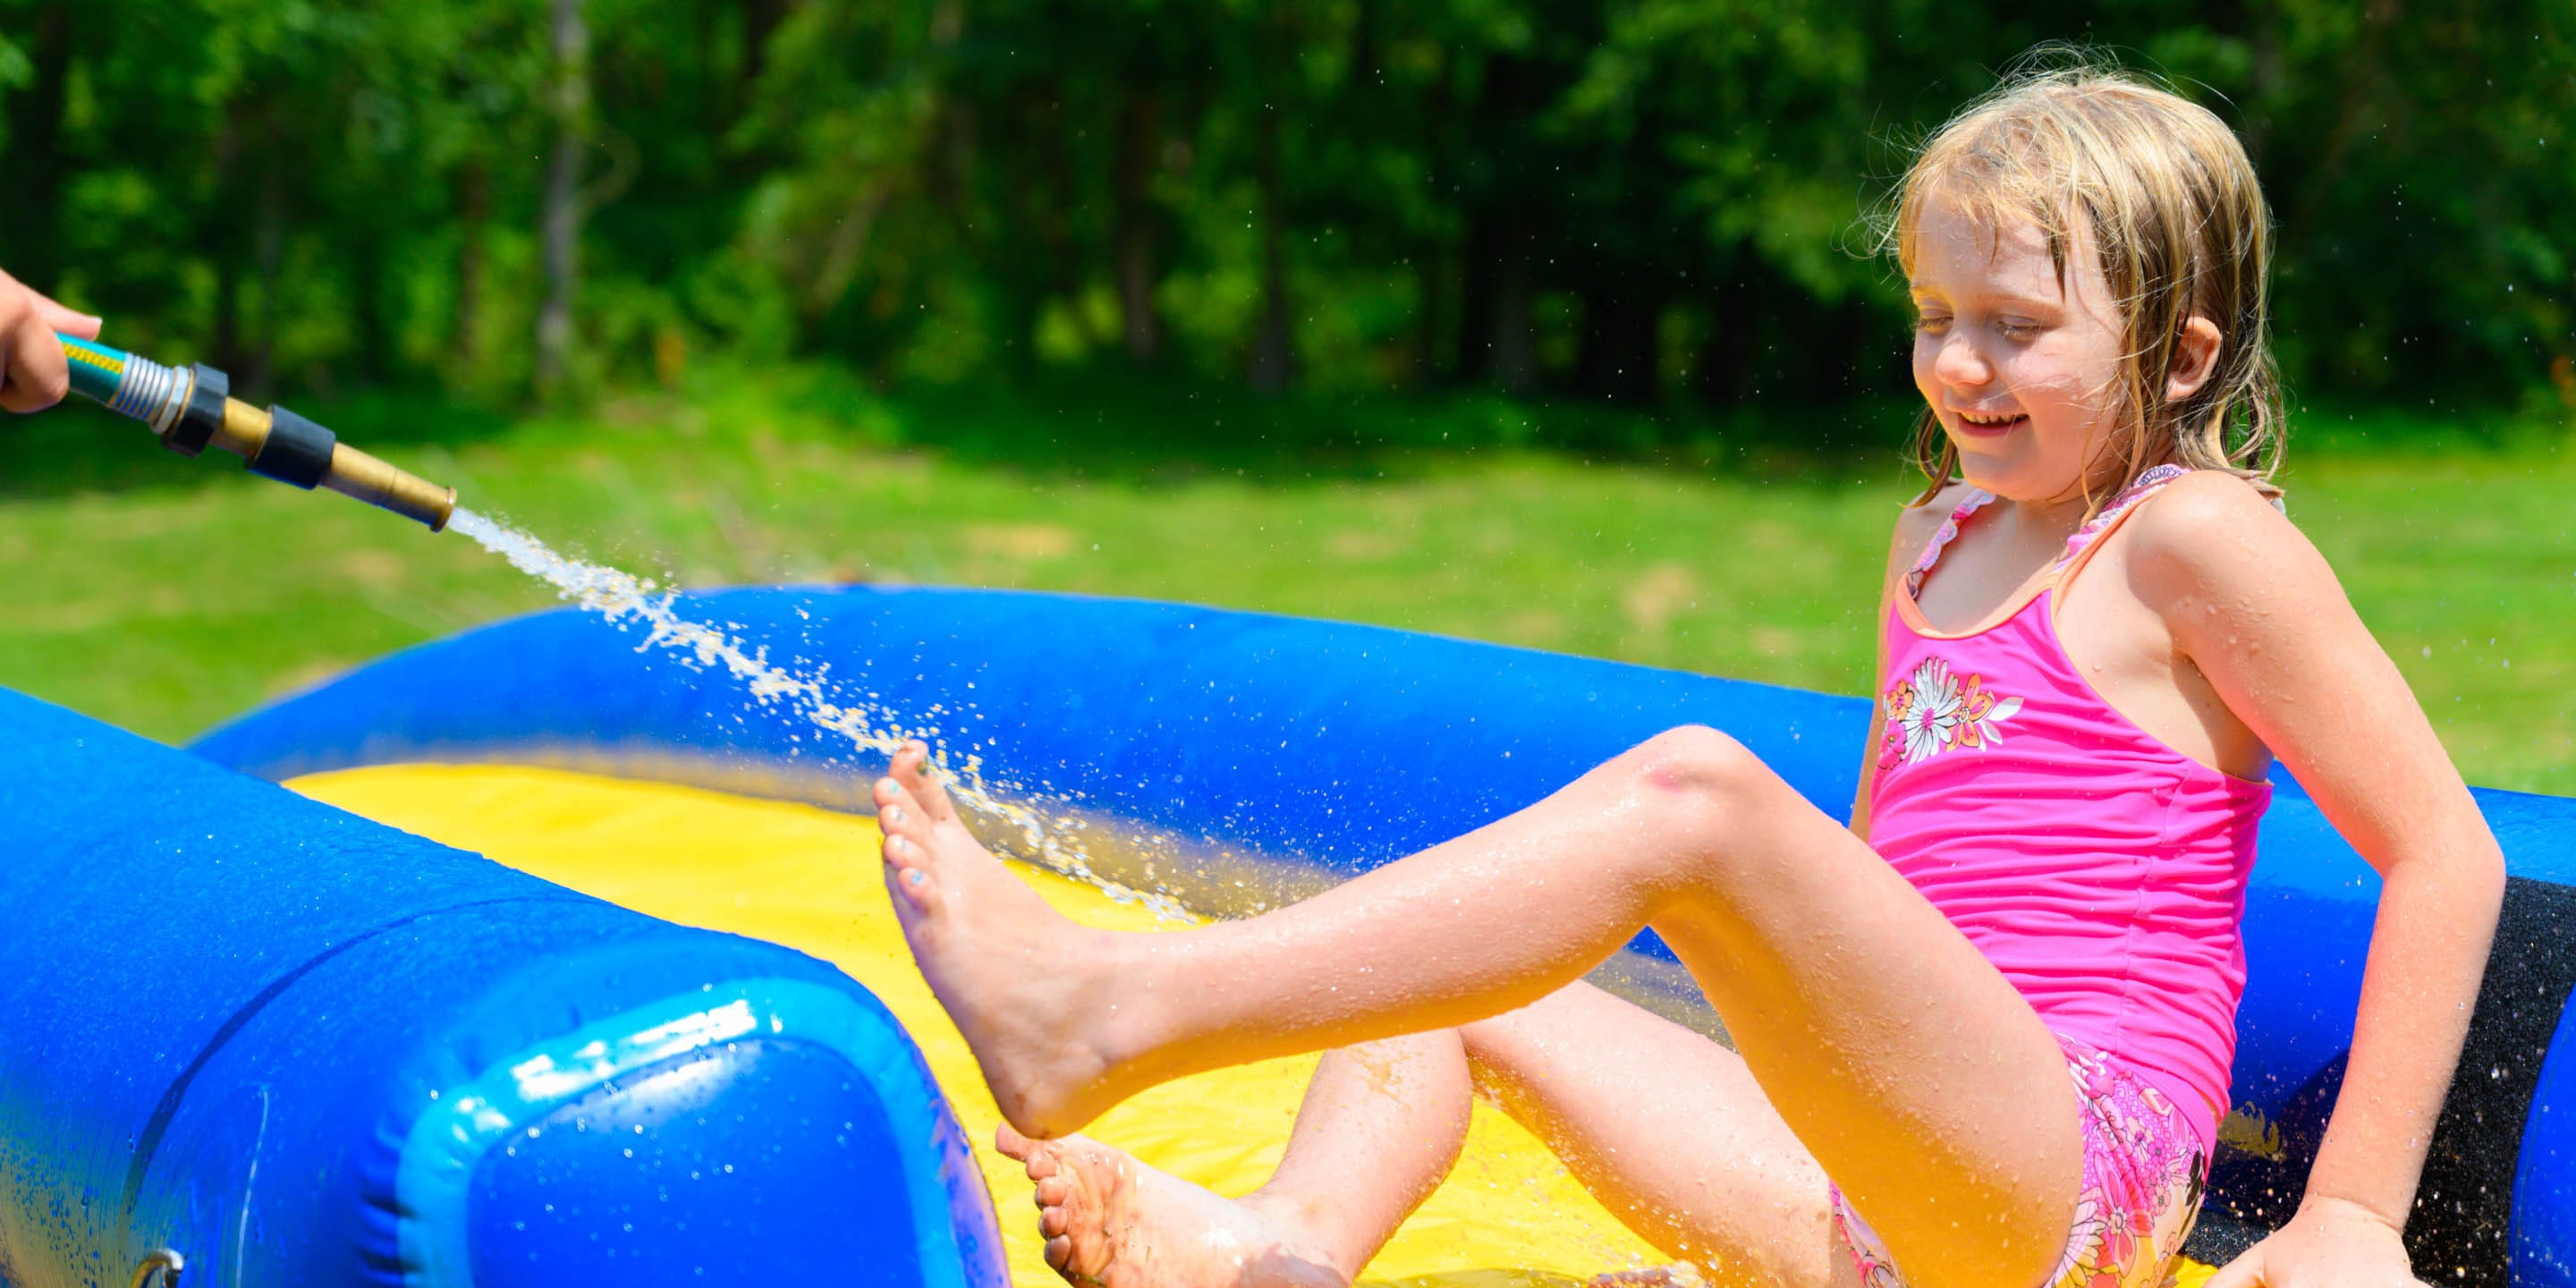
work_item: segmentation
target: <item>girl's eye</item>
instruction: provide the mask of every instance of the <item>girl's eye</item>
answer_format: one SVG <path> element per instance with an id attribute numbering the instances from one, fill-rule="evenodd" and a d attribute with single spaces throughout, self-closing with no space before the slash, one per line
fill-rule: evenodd
<path id="1" fill-rule="evenodd" d="M 1917 317 L 1914 323 L 1915 329 L 1919 332 L 1930 334 L 1938 334 L 1947 327 L 1950 320 L 1947 316 L 1924 314 Z"/>
<path id="2" fill-rule="evenodd" d="M 2023 339 L 2036 335 L 2041 328 L 2040 324 L 2024 319 L 2006 318 L 1997 320 L 1997 329 L 2008 338 Z"/>

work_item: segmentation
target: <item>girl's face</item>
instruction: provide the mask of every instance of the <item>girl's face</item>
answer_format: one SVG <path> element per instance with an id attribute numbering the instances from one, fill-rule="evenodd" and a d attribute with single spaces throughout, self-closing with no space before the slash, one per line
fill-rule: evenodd
<path id="1" fill-rule="evenodd" d="M 1911 292 L 1919 316 L 1911 361 L 1916 385 L 1957 450 L 1961 473 L 1971 484 L 2010 500 L 2049 504 L 2083 497 L 2088 468 L 2098 468 L 2115 422 L 2116 389 L 2125 347 L 2123 331 L 2091 234 L 2078 220 L 2062 278 L 2050 257 L 2044 232 L 2026 220 L 1995 223 L 1973 217 L 1952 202 L 1936 199 L 1924 204 L 1915 230 Z"/>

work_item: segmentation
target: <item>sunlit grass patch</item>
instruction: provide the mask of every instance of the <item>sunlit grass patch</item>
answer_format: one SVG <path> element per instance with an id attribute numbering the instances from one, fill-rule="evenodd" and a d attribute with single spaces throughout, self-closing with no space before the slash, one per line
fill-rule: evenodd
<path id="1" fill-rule="evenodd" d="M 1860 461 L 1707 445 L 1586 458 L 1577 450 L 1445 446 L 1421 425 L 1483 423 L 1493 401 L 1264 404 L 1132 391 L 1090 408 L 1069 393 L 879 399 L 852 383 L 786 380 L 778 389 L 731 381 L 702 397 L 622 399 L 586 416 L 405 421 L 400 401 L 380 400 L 342 415 L 344 433 L 567 550 L 691 586 L 786 581 L 971 584 L 1161 598 L 1368 622 L 1843 692 L 1866 689 L 1888 524 L 1911 488 L 1894 451 Z M 401 646 L 552 602 L 543 590 L 477 549 L 332 496 L 304 495 L 205 460 L 184 462 L 95 411 L 39 417 L 0 447 L 0 563 L 11 595 L 0 621 L 0 681 L 158 737 L 180 740 L 246 707 Z M 2473 782 L 2576 792 L 2576 523 L 2567 518 L 2576 465 L 2546 442 L 2435 453 L 2342 449 L 2293 457 L 2291 513 L 2324 550 Z M 1287 428 L 1340 408 L 1350 422 L 1332 430 Z M 1228 418 L 1254 438 L 1220 437 Z"/>

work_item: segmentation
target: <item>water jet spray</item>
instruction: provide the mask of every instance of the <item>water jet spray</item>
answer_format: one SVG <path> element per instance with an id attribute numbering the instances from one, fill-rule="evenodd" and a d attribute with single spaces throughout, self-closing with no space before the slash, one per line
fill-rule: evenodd
<path id="1" fill-rule="evenodd" d="M 242 457 L 250 471 L 309 490 L 318 485 L 423 523 L 433 532 L 443 530 L 455 509 L 455 491 L 432 484 L 338 440 L 332 431 L 283 407 L 258 408 L 230 397 L 227 373 L 201 364 L 182 370 L 87 340 L 60 337 L 69 365 L 72 390 L 149 427 L 168 449 L 193 457 L 210 445 Z"/>

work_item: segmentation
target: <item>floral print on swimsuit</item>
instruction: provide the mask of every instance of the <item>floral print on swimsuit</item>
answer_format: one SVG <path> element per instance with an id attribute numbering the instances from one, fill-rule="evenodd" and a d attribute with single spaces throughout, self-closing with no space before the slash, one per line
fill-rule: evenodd
<path id="1" fill-rule="evenodd" d="M 1976 748 L 2004 740 L 2001 726 L 2021 710 L 2023 700 L 2017 696 L 1998 697 L 1985 689 L 1982 676 L 1973 673 L 1961 681 L 1945 659 L 1930 656 L 1892 684 L 1884 697 L 1885 739 L 1879 762 L 1881 768 L 1918 763 L 1955 748 Z"/>
<path id="2" fill-rule="evenodd" d="M 2066 1247 L 2055 1270 L 2043 1283 L 2052 1288 L 2156 1288 L 2173 1283 L 2173 1271 L 2199 1211 L 2204 1192 L 2206 1162 L 2191 1131 L 2165 1094 L 2124 1067 L 2120 1059 L 2060 1036 L 2082 1115 L 2083 1155 L 2081 1187 Z M 1881 1240 L 1835 1187 L 1830 1194 L 1835 1229 L 1856 1260 L 1865 1288 L 1906 1288 Z"/>

